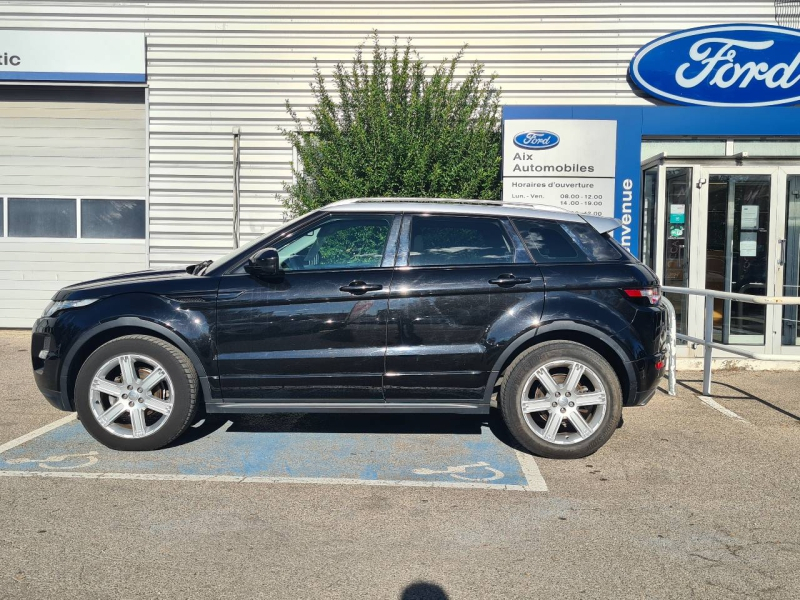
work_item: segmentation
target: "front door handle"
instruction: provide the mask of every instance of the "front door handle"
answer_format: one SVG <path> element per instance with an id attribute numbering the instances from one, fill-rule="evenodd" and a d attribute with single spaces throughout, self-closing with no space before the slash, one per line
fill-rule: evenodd
<path id="1" fill-rule="evenodd" d="M 340 287 L 340 291 L 350 293 L 356 295 L 360 295 L 367 292 L 381 290 L 383 286 L 378 284 L 369 284 L 362 281 L 352 281 L 350 284 Z"/>
<path id="2" fill-rule="evenodd" d="M 509 287 L 521 284 L 531 283 L 531 278 L 527 277 L 516 277 L 512 274 L 501 274 L 498 278 L 489 280 L 489 284 L 497 285 L 503 287 Z"/>

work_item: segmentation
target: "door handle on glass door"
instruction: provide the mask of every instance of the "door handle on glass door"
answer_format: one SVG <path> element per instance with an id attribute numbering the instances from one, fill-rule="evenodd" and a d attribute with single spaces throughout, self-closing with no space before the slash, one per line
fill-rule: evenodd
<path id="1" fill-rule="evenodd" d="M 362 281 L 352 281 L 350 284 L 340 287 L 340 291 L 350 293 L 356 295 L 360 295 L 370 291 L 382 290 L 382 285 L 376 284 L 368 284 Z"/>
<path id="2" fill-rule="evenodd" d="M 783 267 L 786 263 L 786 249 L 787 239 L 781 239 L 778 241 L 779 247 L 778 266 Z"/>

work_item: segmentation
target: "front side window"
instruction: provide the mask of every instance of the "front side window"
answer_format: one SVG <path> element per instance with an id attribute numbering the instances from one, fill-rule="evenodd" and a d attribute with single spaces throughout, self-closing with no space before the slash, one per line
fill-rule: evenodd
<path id="1" fill-rule="evenodd" d="M 514 223 L 519 231 L 525 244 L 537 263 L 576 263 L 613 261 L 620 260 L 622 256 L 614 245 L 588 223 L 551 221 L 524 219 L 514 219 Z"/>
<path id="2" fill-rule="evenodd" d="M 509 264 L 514 262 L 514 249 L 499 219 L 484 218 L 439 216 L 414 216 L 411 224 L 408 266 L 439 266 L 501 264 Z"/>
<path id="3" fill-rule="evenodd" d="M 338 217 L 329 219 L 306 230 L 276 248 L 279 253 L 281 268 L 286 272 L 329 269 L 360 269 L 380 267 L 394 216 L 385 215 L 371 215 L 360 217 Z"/>

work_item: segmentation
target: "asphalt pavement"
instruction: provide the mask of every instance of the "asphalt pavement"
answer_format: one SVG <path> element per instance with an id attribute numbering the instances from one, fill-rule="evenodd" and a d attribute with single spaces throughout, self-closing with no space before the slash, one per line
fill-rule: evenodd
<path id="1" fill-rule="evenodd" d="M 380 417 L 347 419 L 338 415 L 235 417 L 175 448 L 145 455 L 103 454 L 72 421 L 1 454 L 0 477 L 0 598 L 431 598 L 616 598 L 800 598 L 800 465 L 800 373 L 729 371 L 716 375 L 714 403 L 699 400 L 700 373 L 680 373 L 677 398 L 660 392 L 647 407 L 625 410 L 625 424 L 599 453 L 580 461 L 519 460 L 520 470 L 497 417 Z M 29 371 L 28 332 L 0 332 L 0 446 L 62 418 L 37 392 Z M 521 485 L 491 486 L 492 468 Z M 490 485 L 446 485 L 457 481 L 488 480 Z M 432 470 L 443 484 L 422 483 Z M 522 486 L 540 474 L 545 486 Z M 83 457 L 59 462 L 69 452 Z M 444 454 L 441 468 L 429 463 Z M 247 478 L 261 468 L 268 476 Z"/>

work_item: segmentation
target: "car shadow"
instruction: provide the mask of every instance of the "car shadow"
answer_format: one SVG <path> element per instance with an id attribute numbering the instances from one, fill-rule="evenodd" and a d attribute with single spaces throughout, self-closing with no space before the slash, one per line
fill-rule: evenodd
<path id="1" fill-rule="evenodd" d="M 489 432 L 504 444 L 514 449 L 522 448 L 515 442 L 497 410 L 492 409 L 489 415 L 433 414 L 374 414 L 344 413 L 288 413 L 266 414 L 215 414 L 207 415 L 192 426 L 168 447 L 177 447 L 203 438 L 221 430 L 227 433 L 289 433 L 376 434 L 392 435 L 397 434 L 441 435 L 447 434 L 479 436 L 487 433 L 483 430 L 488 428 Z"/>
<path id="2" fill-rule="evenodd" d="M 718 390 L 722 388 L 726 390 L 721 394 L 717 392 L 713 393 L 713 398 L 717 399 L 740 400 L 753 400 L 777 412 L 795 420 L 800 422 L 800 415 L 791 412 L 735 386 L 725 383 L 713 381 L 714 388 Z M 676 384 L 698 395 L 703 395 L 702 390 L 703 380 L 678 380 Z"/>

